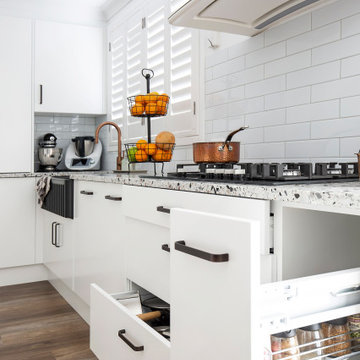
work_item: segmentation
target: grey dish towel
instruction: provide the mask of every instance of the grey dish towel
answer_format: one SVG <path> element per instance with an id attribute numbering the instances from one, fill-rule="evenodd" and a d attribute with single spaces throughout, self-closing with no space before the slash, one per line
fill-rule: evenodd
<path id="1" fill-rule="evenodd" d="M 38 196 L 38 205 L 39 203 L 41 207 L 50 189 L 51 179 L 51 177 L 49 176 L 44 175 L 37 181 L 36 188 Z"/>

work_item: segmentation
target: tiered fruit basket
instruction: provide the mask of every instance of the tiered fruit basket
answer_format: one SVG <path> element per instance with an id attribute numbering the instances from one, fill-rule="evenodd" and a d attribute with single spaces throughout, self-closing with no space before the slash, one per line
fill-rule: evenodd
<path id="1" fill-rule="evenodd" d="M 156 143 L 152 143 L 151 138 L 151 119 L 154 117 L 166 116 L 170 99 L 167 94 L 161 94 L 150 92 L 150 81 L 154 76 L 154 72 L 149 69 L 142 69 L 142 76 L 146 79 L 147 89 L 147 94 L 127 97 L 130 114 L 134 117 L 147 118 L 147 141 L 141 140 L 136 143 L 131 143 L 125 144 L 126 153 L 128 158 L 129 164 L 136 163 L 154 163 L 154 169 L 156 175 L 156 163 L 162 163 L 162 174 L 164 167 L 164 163 L 171 161 L 171 160 L 175 146 L 175 139 L 173 135 L 169 133 L 171 141 L 156 141 Z"/>

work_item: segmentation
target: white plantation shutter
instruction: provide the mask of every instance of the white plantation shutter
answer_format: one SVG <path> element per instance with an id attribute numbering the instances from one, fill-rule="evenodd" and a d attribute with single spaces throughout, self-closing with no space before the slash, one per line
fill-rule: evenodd
<path id="1" fill-rule="evenodd" d="M 110 50 L 109 65 L 111 70 L 109 79 L 111 88 L 110 93 L 110 100 L 111 112 L 110 110 L 111 121 L 119 124 L 123 133 L 124 131 L 124 116 L 126 116 L 126 112 L 125 93 L 126 89 L 125 82 L 126 81 L 125 72 L 126 59 L 125 54 L 125 45 L 124 28 L 117 28 L 109 34 L 110 46 L 109 44 Z M 115 129 L 111 127 L 110 136 L 110 143 L 117 143 L 117 133 Z"/>
<path id="2" fill-rule="evenodd" d="M 140 118 L 132 117 L 127 108 L 126 97 L 146 93 L 146 82 L 141 73 L 142 68 L 149 68 L 153 70 L 155 75 L 151 82 L 151 91 L 156 91 L 160 93 L 167 93 L 171 98 L 167 117 L 152 118 L 152 136 L 163 130 L 172 131 L 176 136 L 178 144 L 184 143 L 184 139 L 194 137 L 199 134 L 199 122 L 194 111 L 199 94 L 199 59 L 198 55 L 199 47 L 198 31 L 189 29 L 171 26 L 168 22 L 168 18 L 171 13 L 184 4 L 187 0 L 153 0 L 152 2 L 144 1 L 135 1 L 128 6 L 126 15 L 122 17 L 122 47 L 124 63 L 124 74 L 121 86 L 115 82 L 116 87 L 111 86 L 111 114 L 114 121 L 119 122 L 122 126 L 124 142 L 135 142 L 141 138 L 147 138 L 147 127 Z M 116 55 L 112 54 L 114 61 L 111 68 L 112 73 L 114 73 Z M 122 99 L 118 91 L 123 91 Z M 131 8 L 133 16 L 129 16 Z M 123 108 L 119 105 L 122 100 Z"/>

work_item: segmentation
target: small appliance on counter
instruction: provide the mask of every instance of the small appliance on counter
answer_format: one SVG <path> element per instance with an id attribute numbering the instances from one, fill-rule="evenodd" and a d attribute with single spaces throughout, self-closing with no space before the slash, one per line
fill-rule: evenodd
<path id="1" fill-rule="evenodd" d="M 72 170 L 84 171 L 87 170 L 100 170 L 100 162 L 102 151 L 102 145 L 100 141 L 96 144 L 95 142 L 95 138 L 91 136 L 86 136 L 82 137 L 77 137 L 73 138 L 70 144 L 66 150 L 65 157 L 65 165 L 67 169 Z"/>
<path id="2" fill-rule="evenodd" d="M 63 150 L 62 148 L 56 148 L 56 141 L 57 139 L 55 135 L 50 133 L 46 133 L 43 137 L 42 141 L 39 142 L 38 157 L 39 157 L 40 165 L 39 171 L 46 171 L 51 172 L 56 170 L 56 168 L 61 161 L 62 160 Z"/>

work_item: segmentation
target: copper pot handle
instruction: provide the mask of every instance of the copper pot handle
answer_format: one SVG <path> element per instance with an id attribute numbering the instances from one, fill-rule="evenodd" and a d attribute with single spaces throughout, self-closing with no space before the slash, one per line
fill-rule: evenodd
<path id="1" fill-rule="evenodd" d="M 248 126 L 244 126 L 230 133 L 225 140 L 223 144 L 223 145 L 218 148 L 219 151 L 223 151 L 225 147 L 226 146 L 227 146 L 229 151 L 233 150 L 232 149 L 232 147 L 228 144 L 230 143 L 232 139 L 235 134 L 248 128 Z"/>

